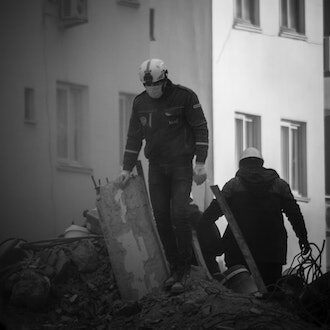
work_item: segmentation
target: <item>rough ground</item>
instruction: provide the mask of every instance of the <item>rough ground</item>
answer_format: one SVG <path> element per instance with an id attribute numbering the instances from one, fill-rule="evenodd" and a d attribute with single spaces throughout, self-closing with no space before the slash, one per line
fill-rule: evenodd
<path id="1" fill-rule="evenodd" d="M 160 290 L 144 297 L 140 301 L 128 302 L 121 301 L 103 239 L 86 239 L 69 243 L 31 245 L 24 248 L 26 252 L 24 257 L 10 275 L 1 276 L 3 301 L 1 321 L 6 324 L 8 329 L 130 329 L 270 329 L 320 329 L 311 323 L 307 323 L 298 316 L 299 307 L 292 296 L 282 296 L 280 300 L 274 297 L 262 298 L 251 295 L 236 294 L 222 286 L 216 281 L 208 281 L 204 279 L 203 273 L 198 267 L 194 267 L 191 277 L 187 283 L 188 290 L 182 294 L 174 296 L 167 292 Z"/>

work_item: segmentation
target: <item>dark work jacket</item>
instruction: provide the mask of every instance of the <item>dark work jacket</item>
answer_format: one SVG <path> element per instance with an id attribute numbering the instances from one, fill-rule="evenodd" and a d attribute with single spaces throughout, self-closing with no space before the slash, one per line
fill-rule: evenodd
<path id="1" fill-rule="evenodd" d="M 131 170 L 134 166 L 141 148 L 143 138 L 146 142 L 144 152 L 146 157 L 150 163 L 161 164 L 172 164 L 183 165 L 190 164 L 193 157 L 196 155 L 196 161 L 204 163 L 207 157 L 208 145 L 208 132 L 207 123 L 202 109 L 197 96 L 193 91 L 185 87 L 173 84 L 170 80 L 167 80 L 167 84 L 163 95 L 158 99 L 151 98 L 145 91 L 140 94 L 134 99 L 132 112 L 129 127 L 123 165 L 123 170 Z"/>
<path id="2" fill-rule="evenodd" d="M 307 233 L 304 220 L 298 204 L 294 198 L 288 184 L 280 178 L 275 170 L 269 169 L 262 167 L 256 167 L 252 168 L 241 168 L 236 174 L 236 176 L 226 183 L 222 191 L 231 210 L 240 228 L 244 238 L 256 262 L 265 262 L 285 264 L 287 252 L 287 233 L 284 224 L 283 213 L 285 213 L 298 239 L 307 240 Z M 244 262 L 242 255 L 231 230 L 228 225 L 225 231 L 223 238 L 225 253 L 225 259 L 227 267 Z M 205 211 L 203 217 L 209 221 L 216 221 L 223 213 L 216 200 L 213 200 L 210 205 Z"/>

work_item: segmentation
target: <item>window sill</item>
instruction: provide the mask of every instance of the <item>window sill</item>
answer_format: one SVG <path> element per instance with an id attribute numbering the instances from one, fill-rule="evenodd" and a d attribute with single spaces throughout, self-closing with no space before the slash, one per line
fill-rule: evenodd
<path id="1" fill-rule="evenodd" d="M 235 20 L 233 26 L 234 29 L 250 32 L 258 33 L 262 33 L 262 29 L 258 26 L 254 25 L 251 23 L 247 21 L 236 19 Z"/>
<path id="2" fill-rule="evenodd" d="M 87 167 L 82 165 L 80 165 L 77 163 L 72 163 L 60 161 L 57 164 L 56 168 L 60 171 L 70 172 L 86 174 L 92 174 L 93 172 L 92 168 Z"/>
<path id="3" fill-rule="evenodd" d="M 117 0 L 117 2 L 120 6 L 121 5 L 129 7 L 138 8 L 140 5 L 139 1 L 135 0 L 136 1 L 132 0 Z"/>
<path id="4" fill-rule="evenodd" d="M 301 34 L 293 30 L 282 27 L 281 27 L 280 31 L 279 36 L 287 38 L 299 40 L 303 41 L 307 41 L 307 39 L 306 35 Z"/>
<path id="5" fill-rule="evenodd" d="M 295 198 L 297 202 L 303 202 L 307 203 L 310 202 L 310 198 L 306 197 L 298 196 L 294 195 L 294 199 Z"/>
<path id="6" fill-rule="evenodd" d="M 37 121 L 35 120 L 31 120 L 25 119 L 24 122 L 25 124 L 32 125 L 36 125 L 37 123 Z"/>

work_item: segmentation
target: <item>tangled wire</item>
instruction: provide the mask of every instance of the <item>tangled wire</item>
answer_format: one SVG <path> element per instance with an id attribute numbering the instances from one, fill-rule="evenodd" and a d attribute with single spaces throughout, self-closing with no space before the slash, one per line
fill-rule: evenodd
<path id="1" fill-rule="evenodd" d="M 324 274 L 321 269 L 322 259 L 322 254 L 325 246 L 325 242 L 324 240 L 321 249 L 314 243 L 310 243 L 311 250 L 305 255 L 301 252 L 296 255 L 293 259 L 289 269 L 284 276 L 280 279 L 276 285 L 276 287 L 282 291 L 286 291 L 288 285 L 293 291 L 295 307 L 300 317 L 319 326 L 325 326 L 327 329 L 330 324 L 330 273 L 328 272 Z M 313 256 L 315 252 L 317 256 Z"/>
<path id="2" fill-rule="evenodd" d="M 299 277 L 303 282 L 305 286 L 318 278 L 323 275 L 321 268 L 322 262 L 322 255 L 325 245 L 325 241 L 324 239 L 321 250 L 315 243 L 310 243 L 311 250 L 305 255 L 301 252 L 296 255 L 293 259 L 288 272 L 287 275 L 295 275 Z M 317 252 L 317 256 L 315 258 L 313 255 L 314 250 Z"/>

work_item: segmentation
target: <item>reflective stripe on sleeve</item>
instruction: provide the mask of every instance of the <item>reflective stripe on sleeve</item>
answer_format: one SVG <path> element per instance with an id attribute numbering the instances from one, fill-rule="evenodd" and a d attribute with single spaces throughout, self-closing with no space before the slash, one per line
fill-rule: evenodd
<path id="1" fill-rule="evenodd" d="M 199 145 L 208 146 L 208 143 L 206 142 L 196 142 L 196 145 Z"/>

